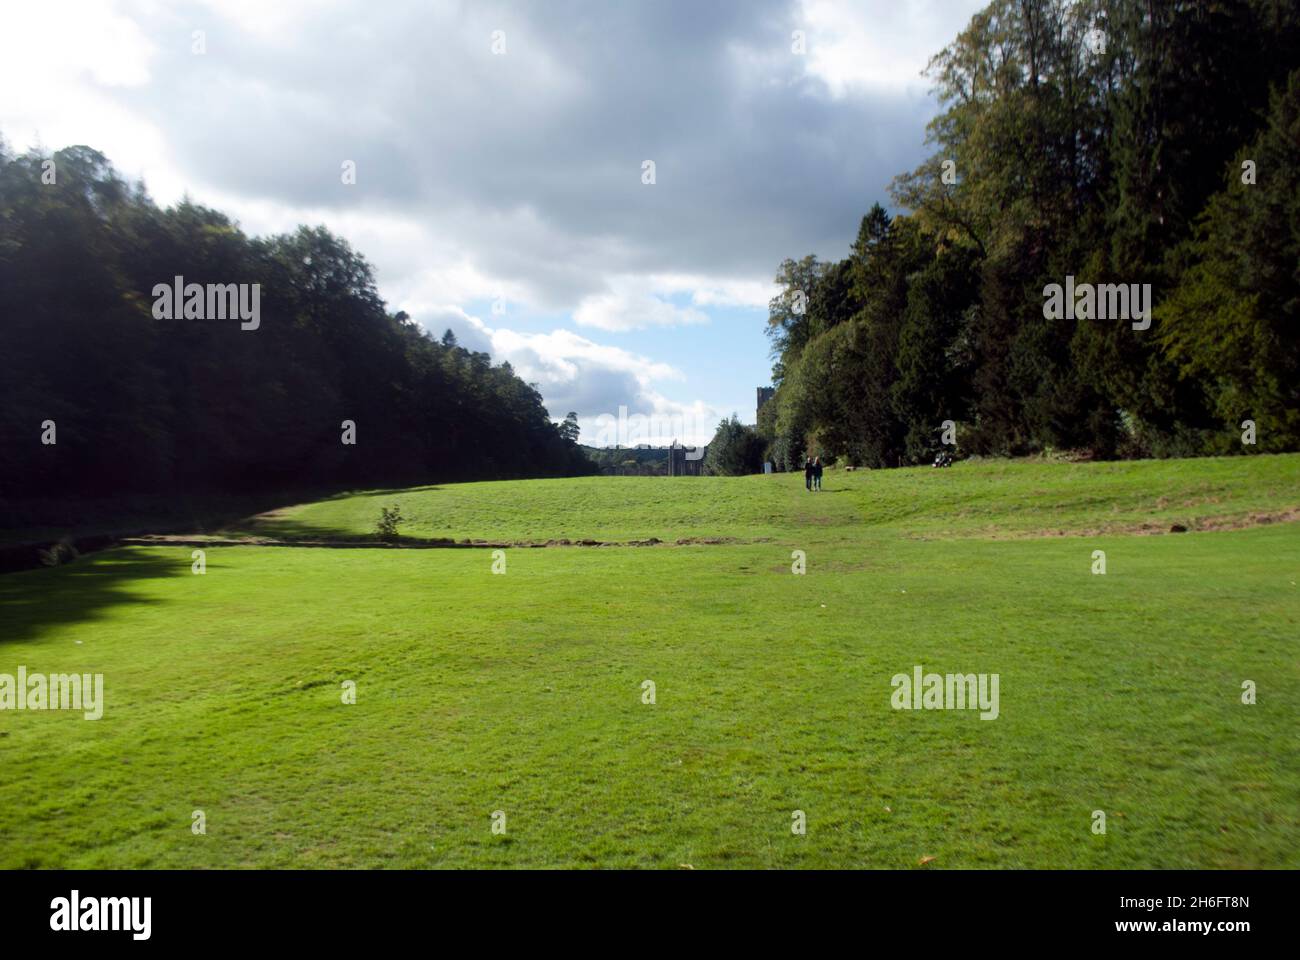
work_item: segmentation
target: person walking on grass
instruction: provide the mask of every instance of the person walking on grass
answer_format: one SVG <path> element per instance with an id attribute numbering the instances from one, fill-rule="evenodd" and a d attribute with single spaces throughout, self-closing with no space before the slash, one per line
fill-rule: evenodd
<path id="1" fill-rule="evenodd" d="M 806 456 L 804 468 L 806 489 L 810 491 L 812 490 L 814 471 L 813 459 Z"/>
<path id="2" fill-rule="evenodd" d="M 817 491 L 821 490 L 823 472 L 823 466 L 819 456 L 813 460 L 813 474 L 812 478 L 813 482 L 813 490 Z"/>

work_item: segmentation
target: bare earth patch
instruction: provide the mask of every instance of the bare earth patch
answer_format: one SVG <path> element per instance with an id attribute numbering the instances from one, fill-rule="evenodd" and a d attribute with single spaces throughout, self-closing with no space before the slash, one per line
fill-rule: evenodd
<path id="1" fill-rule="evenodd" d="M 645 539 L 621 541 L 605 541 L 590 539 L 551 539 L 544 541 L 523 541 L 439 538 L 435 539 L 403 538 L 394 543 L 370 539 L 284 539 L 260 536 L 150 535 L 126 538 L 118 542 L 124 545 L 147 546 L 235 547 L 239 546 L 353 549 L 361 548 L 392 549 L 520 548 L 575 547 L 630 547 L 715 545 L 769 542 L 771 538 L 742 539 L 727 537 L 697 537 L 681 538 L 670 544 L 656 537 Z"/>
<path id="2" fill-rule="evenodd" d="M 1111 522 L 1100 526 L 1075 529 L 1027 529 L 1009 530 L 990 528 L 967 531 L 945 531 L 905 537 L 912 540 L 927 540 L 951 538 L 1028 539 L 1051 537 L 1086 537 L 1124 535 L 1149 536 L 1173 533 L 1237 530 L 1266 525 L 1300 521 L 1300 506 L 1280 511 L 1156 521 Z"/>

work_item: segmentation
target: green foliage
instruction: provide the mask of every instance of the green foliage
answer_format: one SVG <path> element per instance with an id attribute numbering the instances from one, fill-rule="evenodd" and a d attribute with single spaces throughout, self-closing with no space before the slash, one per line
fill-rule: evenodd
<path id="1" fill-rule="evenodd" d="M 892 411 L 904 428 L 904 458 L 911 464 L 929 462 L 937 449 L 941 422 L 955 419 L 969 409 L 973 365 L 968 330 L 978 310 L 972 304 L 977 278 L 974 252 L 968 247 L 958 247 L 937 256 L 910 280 L 896 356 L 898 377 L 891 389 Z"/>
<path id="2" fill-rule="evenodd" d="M 376 527 L 376 533 L 379 539 L 391 542 L 399 540 L 398 526 L 404 520 L 399 506 L 381 507 L 380 518 Z"/>
<path id="3" fill-rule="evenodd" d="M 166 491 L 237 494 L 291 488 L 410 483 L 438 479 L 573 474 L 591 470 L 589 462 L 556 432 L 536 390 L 484 354 L 465 350 L 450 336 L 438 342 L 403 315 L 388 315 L 366 260 L 326 229 L 304 227 L 285 235 L 250 239 L 224 214 L 186 202 L 164 210 L 119 178 L 103 155 L 83 146 L 56 152 L 57 182 L 41 183 L 42 154 L 11 155 L 0 142 L 0 444 L 6 464 L 0 474 L 0 498 L 124 497 Z M 241 331 L 239 320 L 154 319 L 153 289 L 179 275 L 188 283 L 260 283 L 260 324 L 257 330 Z M 57 445 L 36 443 L 45 419 L 57 423 Z M 357 445 L 340 444 L 341 421 L 357 423 Z"/>
<path id="4" fill-rule="evenodd" d="M 557 428 L 560 435 L 567 443 L 577 444 L 580 434 L 580 429 L 576 412 L 570 411 L 565 418 Z"/>
<path id="5" fill-rule="evenodd" d="M 1243 451 L 1237 439 L 1242 418 L 1259 422 L 1259 449 L 1288 450 L 1300 446 L 1300 373 L 1297 364 L 1297 209 L 1300 169 L 1294 72 L 1300 64 L 1300 7 L 1268 0 L 1150 4 L 1129 0 L 993 0 L 931 62 L 929 73 L 945 108 L 928 129 L 934 155 L 893 182 L 893 199 L 907 214 L 891 218 L 878 203 L 864 217 L 848 258 L 836 264 L 786 260 L 776 282 L 814 290 L 806 316 L 792 316 L 785 295 L 773 300 L 768 321 L 776 354 L 774 404 L 760 425 L 774 453 L 818 446 L 862 465 L 887 466 L 929 459 L 942 420 L 961 422 L 960 445 L 966 454 L 1003 455 L 1075 447 L 1100 456 Z M 1155 307 L 1152 328 L 1139 334 L 1124 320 L 1050 320 L 1043 318 L 1043 287 L 1069 275 L 1081 283 L 1151 284 Z M 1256 160 L 1258 185 L 1240 184 L 1242 160 Z M 1087 45 L 1093 27 L 1105 34 L 1105 49 Z"/>
<path id="6" fill-rule="evenodd" d="M 1211 199 L 1194 237 L 1178 253 L 1180 282 L 1158 311 L 1162 345 L 1181 378 L 1195 383 L 1224 429 L 1215 436 L 1223 450 L 1235 445 L 1241 419 L 1252 419 L 1258 424 L 1258 444 L 1261 450 L 1288 450 L 1300 445 L 1300 309 L 1300 111 L 1300 69 L 1274 97 L 1264 132 L 1228 165 L 1227 186 Z M 1254 161 L 1258 178 L 1255 184 L 1242 183 L 1243 163 Z"/>
<path id="7" fill-rule="evenodd" d="M 712 440 L 708 445 L 702 468 L 706 474 L 714 476 L 738 476 L 761 471 L 764 442 L 753 427 L 742 424 L 734 414 L 731 418 L 722 420 Z"/>
<path id="8" fill-rule="evenodd" d="M 812 334 L 808 304 L 815 294 L 818 283 L 828 267 L 814 256 L 810 255 L 798 261 L 787 259 L 781 264 L 774 281 L 782 290 L 770 301 L 768 323 L 766 331 L 772 342 L 774 356 L 795 359 Z M 774 382 L 779 383 L 781 379 L 780 363 L 774 370 Z"/>

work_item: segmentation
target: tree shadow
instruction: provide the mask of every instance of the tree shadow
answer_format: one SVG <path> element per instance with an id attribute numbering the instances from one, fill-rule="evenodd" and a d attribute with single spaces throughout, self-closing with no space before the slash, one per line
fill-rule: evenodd
<path id="1" fill-rule="evenodd" d="M 132 592 L 130 586 L 143 580 L 188 575 L 191 571 L 189 555 L 159 556 L 131 546 L 92 554 L 65 565 L 10 573 L 0 577 L 0 646 L 13 642 L 45 639 L 58 627 L 101 619 L 109 610 L 127 605 L 152 605 L 161 602 Z"/>
<path id="2" fill-rule="evenodd" d="M 438 490 L 434 485 L 395 488 L 363 489 L 334 485 L 327 488 L 306 487 L 275 492 L 149 495 L 90 498 L 32 498 L 15 501 L 0 501 L 0 572 L 30 568 L 25 558 L 6 564 L 5 550 L 50 545 L 61 540 L 74 540 L 83 551 L 102 549 L 102 544 L 82 548 L 80 541 L 147 535 L 200 533 L 236 527 L 252 518 L 309 503 L 340 500 L 359 495 L 388 496 L 411 491 Z"/>
<path id="3" fill-rule="evenodd" d="M 359 496 L 384 496 L 425 492 L 435 492 L 441 490 L 443 485 L 439 484 L 427 484 L 424 485 L 390 488 L 358 489 L 343 491 L 317 499 L 324 501 L 330 501 L 346 499 Z"/>
<path id="4" fill-rule="evenodd" d="M 372 542 L 378 538 L 374 530 L 358 534 L 333 525 L 306 521 L 291 515 L 282 515 L 284 511 L 292 508 L 279 508 L 243 518 L 237 522 L 226 525 L 221 532 L 240 536 L 263 537 L 281 540 L 317 540 L 326 539 L 335 541 Z M 443 489 L 443 485 L 424 485 L 413 487 L 367 489 L 344 491 L 311 501 L 317 503 L 345 500 L 358 497 L 379 498 L 402 495 L 439 492 Z"/>

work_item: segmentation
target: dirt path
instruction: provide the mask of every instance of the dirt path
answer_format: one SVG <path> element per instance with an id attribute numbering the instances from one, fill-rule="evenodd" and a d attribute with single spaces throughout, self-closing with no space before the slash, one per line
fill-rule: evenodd
<path id="1" fill-rule="evenodd" d="M 214 537 L 171 535 L 158 535 L 125 538 L 119 541 L 121 545 L 146 546 L 237 547 L 241 546 L 349 549 L 448 549 L 586 547 L 633 547 L 718 545 L 769 542 L 771 538 L 743 539 L 726 537 L 688 537 L 669 542 L 653 537 L 642 540 L 614 541 L 555 539 L 543 541 L 515 541 L 472 539 L 431 539 L 403 538 L 393 543 L 374 540 L 324 540 L 320 539 L 288 540 L 265 537 Z"/>

